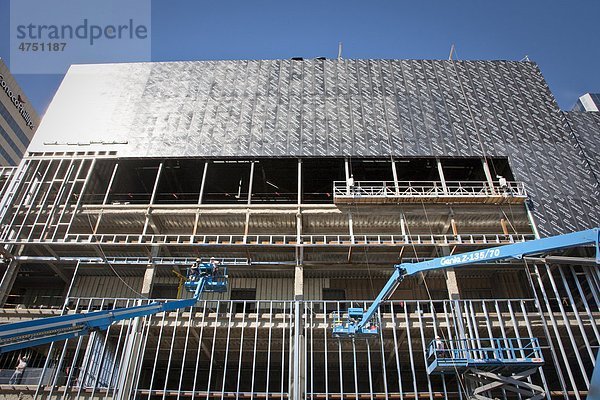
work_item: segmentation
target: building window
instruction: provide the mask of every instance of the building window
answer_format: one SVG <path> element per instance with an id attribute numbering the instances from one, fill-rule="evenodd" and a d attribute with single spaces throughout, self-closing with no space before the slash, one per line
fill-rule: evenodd
<path id="1" fill-rule="evenodd" d="M 232 306 L 233 312 L 238 313 L 246 313 L 255 311 L 256 305 L 254 302 L 242 302 L 242 300 L 249 300 L 256 301 L 256 288 L 231 288 L 231 293 L 230 300 L 234 301 Z"/>
<path id="2" fill-rule="evenodd" d="M 339 311 L 347 309 L 347 304 L 344 302 L 340 302 L 340 300 L 346 300 L 346 293 L 345 289 L 341 289 L 323 288 L 323 293 L 322 293 L 324 301 L 330 301 L 326 305 L 326 312 Z"/>

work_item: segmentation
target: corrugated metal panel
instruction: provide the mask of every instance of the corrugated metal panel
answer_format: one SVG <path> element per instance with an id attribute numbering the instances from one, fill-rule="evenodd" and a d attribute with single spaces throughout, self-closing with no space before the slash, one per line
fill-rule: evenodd
<path id="1" fill-rule="evenodd" d="M 229 280 L 228 292 L 224 293 L 204 293 L 201 299 L 210 300 L 229 300 L 231 297 L 231 289 L 256 289 L 256 300 L 293 300 L 294 278 L 271 278 L 267 279 L 261 278 L 241 278 L 231 277 Z M 192 294 L 187 292 L 183 297 L 190 298 Z"/>
<path id="2" fill-rule="evenodd" d="M 143 277 L 123 277 L 122 280 L 117 277 L 97 276 L 79 276 L 76 280 L 72 289 L 71 297 L 98 297 L 115 298 L 119 297 L 126 298 L 136 298 L 141 296 L 132 290 L 139 292 L 142 287 Z M 127 287 L 128 284 L 131 288 Z"/>
<path id="3" fill-rule="evenodd" d="M 304 286 L 305 300 L 323 300 L 322 292 L 323 294 L 323 288 L 329 288 L 330 284 L 330 278 L 306 278 L 304 281 Z"/>
<path id="4" fill-rule="evenodd" d="M 402 283 L 391 298 L 393 300 L 428 299 L 430 294 L 432 299 L 447 298 L 447 290 L 445 281 L 443 277 L 433 276 L 426 276 L 424 282 L 416 278 L 409 278 L 402 282 Z M 346 299 L 359 300 L 367 300 L 375 298 L 388 280 L 376 278 L 370 279 L 366 278 L 364 279 L 331 279 L 329 287 L 333 289 L 344 289 L 346 293 Z"/>

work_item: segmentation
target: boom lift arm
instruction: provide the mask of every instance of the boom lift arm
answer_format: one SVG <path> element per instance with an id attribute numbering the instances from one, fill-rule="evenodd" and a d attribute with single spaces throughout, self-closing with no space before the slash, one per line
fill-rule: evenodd
<path id="1" fill-rule="evenodd" d="M 595 245 L 596 263 L 600 264 L 600 227 L 588 230 L 550 237 L 527 242 L 518 243 L 448 256 L 421 262 L 396 264 L 394 272 L 372 304 L 364 313 L 362 309 L 349 309 L 348 313 L 351 321 L 348 325 L 338 324 L 334 326 L 334 337 L 350 337 L 363 334 L 368 335 L 378 334 L 377 329 L 369 328 L 368 324 L 375 315 L 381 303 L 390 298 L 404 278 L 420 272 L 439 269 L 463 267 L 472 264 L 486 263 L 503 260 L 520 259 L 526 256 L 540 254 L 552 251 L 583 245 Z"/>
<path id="2" fill-rule="evenodd" d="M 109 326 L 118 321 L 186 308 L 196 304 L 204 292 L 225 292 L 227 288 L 227 270 L 222 267 L 222 273 L 217 276 L 213 275 L 213 265 L 208 263 L 204 263 L 199 266 L 200 275 L 197 280 L 190 279 L 185 284 L 186 290 L 195 293 L 191 298 L 161 303 L 155 302 L 145 305 L 107 310 L 78 314 L 73 314 L 0 325 L 0 354 L 12 351 L 85 335 L 98 330 L 107 330 Z"/>

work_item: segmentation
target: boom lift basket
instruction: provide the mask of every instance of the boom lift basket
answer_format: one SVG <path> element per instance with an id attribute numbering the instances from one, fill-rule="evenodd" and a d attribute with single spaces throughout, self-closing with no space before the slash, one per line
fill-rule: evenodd
<path id="1" fill-rule="evenodd" d="M 359 323 L 362 319 L 365 311 L 361 308 L 349 308 L 347 312 L 340 311 L 340 312 L 332 312 L 333 322 L 333 337 L 338 338 L 356 337 L 371 338 L 379 337 L 379 328 L 373 320 L 376 318 L 372 318 L 365 326 L 359 326 Z"/>
<path id="2" fill-rule="evenodd" d="M 210 293 L 222 293 L 227 291 L 228 287 L 228 280 L 227 267 L 219 267 L 216 271 L 214 268 L 212 263 L 203 263 L 199 265 L 197 276 L 191 272 L 191 268 L 188 268 L 187 273 L 188 280 L 184 284 L 186 291 L 195 293 L 199 284 L 202 288 L 201 292 Z"/>

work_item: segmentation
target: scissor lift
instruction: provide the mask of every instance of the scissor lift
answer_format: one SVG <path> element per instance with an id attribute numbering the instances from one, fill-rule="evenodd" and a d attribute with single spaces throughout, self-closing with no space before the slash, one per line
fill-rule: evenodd
<path id="1" fill-rule="evenodd" d="M 521 398 L 535 400 L 545 398 L 545 393 L 543 388 L 526 380 L 544 364 L 544 358 L 537 338 L 478 338 L 476 339 L 446 340 L 435 339 L 428 345 L 427 360 L 427 373 L 431 375 L 441 375 L 450 374 L 461 375 L 472 385 L 471 398 L 479 400 L 493 400 L 496 396 L 492 397 L 494 392 L 502 390 L 519 394 Z"/>
<path id="2" fill-rule="evenodd" d="M 544 359 L 537 338 L 480 338 L 476 339 L 450 340 L 433 340 L 428 347 L 428 362 L 427 373 L 432 374 L 443 374 L 461 372 L 474 368 L 489 371 L 508 371 L 513 372 L 543 365 Z"/>
<path id="3" fill-rule="evenodd" d="M 491 393 L 501 390 L 517 393 L 521 399 L 537 400 L 546 397 L 543 388 L 527 380 L 544 362 L 537 339 L 513 339 L 504 338 L 500 339 L 467 339 L 442 343 L 442 348 L 430 347 L 427 369 L 428 374 L 462 374 L 471 384 L 471 399 L 484 400 L 492 399 Z M 379 328 L 374 322 L 379 307 L 383 301 L 388 300 L 406 277 L 431 270 L 466 267 L 470 265 L 517 259 L 533 255 L 544 255 L 559 250 L 580 246 L 593 245 L 596 256 L 596 263 L 600 265 L 600 228 L 540 239 L 533 241 L 513 244 L 442 257 L 415 263 L 406 263 L 395 265 L 393 273 L 367 311 L 360 308 L 350 308 L 347 313 L 334 313 L 332 336 L 338 338 L 379 338 Z"/>

